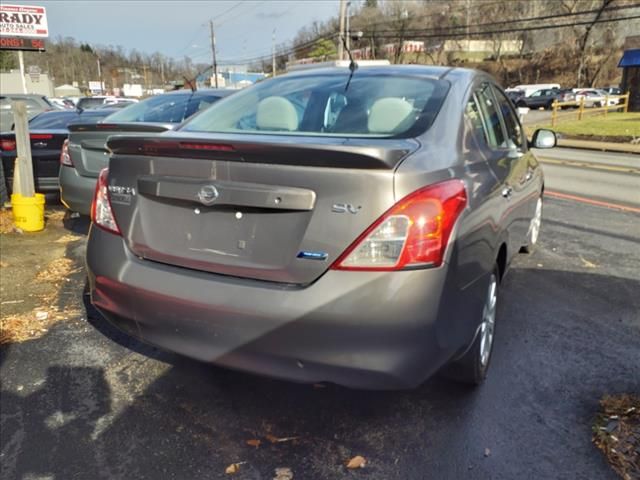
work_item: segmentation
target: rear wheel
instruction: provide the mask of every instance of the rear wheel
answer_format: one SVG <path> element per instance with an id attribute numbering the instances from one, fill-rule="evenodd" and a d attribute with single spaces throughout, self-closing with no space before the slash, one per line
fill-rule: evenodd
<path id="1" fill-rule="evenodd" d="M 541 226 L 542 216 L 542 195 L 537 200 L 534 215 L 530 223 L 527 235 L 527 244 L 522 247 L 520 251 L 523 253 L 532 253 L 535 249 L 539 235 L 540 230 Z"/>
<path id="2" fill-rule="evenodd" d="M 482 312 L 482 321 L 471 345 L 461 358 L 453 362 L 444 369 L 443 374 L 454 380 L 473 385 L 479 385 L 485 380 L 490 362 L 493 348 L 499 285 L 499 279 L 498 268 L 496 267 L 490 277 L 489 283 L 485 297 L 485 301 Z"/>

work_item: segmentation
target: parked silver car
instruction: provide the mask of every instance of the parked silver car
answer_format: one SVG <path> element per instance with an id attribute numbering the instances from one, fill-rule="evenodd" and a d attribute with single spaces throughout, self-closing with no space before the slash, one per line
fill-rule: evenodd
<path id="1" fill-rule="evenodd" d="M 21 101 L 25 103 L 28 120 L 45 111 L 61 109 L 49 100 L 46 96 L 37 94 L 2 94 L 0 97 L 0 132 L 6 132 L 12 130 L 14 122 L 13 113 L 11 103 L 15 101 Z"/>
<path id="2" fill-rule="evenodd" d="M 116 136 L 109 138 L 110 166 L 101 172 L 94 202 L 87 258 L 92 303 L 114 324 L 141 340 L 206 362 L 265 375 L 305 382 L 327 381 L 360 388 L 411 388 L 441 369 L 453 377 L 476 385 L 485 379 L 493 347 L 500 282 L 514 256 L 523 249 L 530 251 L 537 242 L 542 217 L 543 173 L 531 150 L 512 104 L 492 78 L 483 72 L 456 68 L 415 66 L 362 67 L 353 72 L 346 68 L 312 70 L 273 78 L 222 100 L 175 131 L 158 136 Z M 555 146 L 554 132 L 538 130 L 531 143 L 540 148 Z"/>
<path id="3" fill-rule="evenodd" d="M 149 98 L 114 113 L 100 121 L 69 126 L 69 139 L 63 146 L 60 162 L 61 166 L 59 177 L 62 203 L 69 209 L 82 214 L 89 215 L 97 178 L 101 169 L 107 166 L 108 161 L 106 141 L 109 136 L 125 132 L 130 135 L 158 134 L 174 128 L 190 116 L 208 107 L 216 101 L 234 91 L 221 90 L 210 89 L 197 91 L 185 90 L 171 92 Z"/>

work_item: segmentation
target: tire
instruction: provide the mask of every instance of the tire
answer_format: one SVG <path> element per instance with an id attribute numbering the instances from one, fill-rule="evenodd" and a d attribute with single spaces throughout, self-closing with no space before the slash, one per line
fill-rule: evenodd
<path id="1" fill-rule="evenodd" d="M 553 107 L 553 102 L 550 102 L 546 104 L 544 108 L 548 110 L 551 110 Z"/>
<path id="2" fill-rule="evenodd" d="M 516 105 L 517 107 L 522 108 L 526 108 L 527 106 L 527 104 L 523 101 L 519 101 Z"/>
<path id="3" fill-rule="evenodd" d="M 463 383 L 475 386 L 480 385 L 486 378 L 490 364 L 495 335 L 495 327 L 499 288 L 499 271 L 497 265 L 491 274 L 482 312 L 482 321 L 471 345 L 462 356 L 445 367 L 441 374 L 448 378 Z"/>
<path id="4" fill-rule="evenodd" d="M 523 253 L 529 254 L 533 253 L 536 247 L 539 236 L 541 226 L 543 206 L 542 197 L 541 195 L 536 202 L 536 207 L 533 218 L 531 220 L 527 234 L 527 244 L 521 247 L 520 252 Z"/>

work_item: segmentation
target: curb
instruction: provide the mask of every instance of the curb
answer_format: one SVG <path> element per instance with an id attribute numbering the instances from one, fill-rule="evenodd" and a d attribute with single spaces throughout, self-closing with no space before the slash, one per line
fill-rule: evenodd
<path id="1" fill-rule="evenodd" d="M 558 139 L 557 146 L 561 148 L 570 148 L 590 150 L 634 154 L 640 154 L 640 145 L 624 144 L 618 144 L 610 142 L 603 142 L 567 139 Z"/>

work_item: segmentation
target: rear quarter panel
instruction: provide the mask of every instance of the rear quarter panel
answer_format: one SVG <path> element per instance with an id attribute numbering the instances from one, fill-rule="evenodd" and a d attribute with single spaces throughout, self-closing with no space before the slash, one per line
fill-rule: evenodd
<path id="1" fill-rule="evenodd" d="M 506 231 L 500 226 L 500 208 L 497 204 L 501 184 L 488 165 L 487 161 L 491 153 L 482 149 L 465 127 L 463 112 L 470 93 L 469 83 L 471 78 L 453 83 L 448 96 L 432 127 L 419 139 L 422 145 L 419 151 L 407 158 L 396 170 L 395 183 L 396 201 L 423 186 L 454 178 L 461 179 L 466 185 L 468 205 L 460 217 L 450 239 L 446 255 L 447 283 L 442 299 L 441 314 L 447 318 L 440 343 L 461 346 L 469 343 L 480 320 L 478 313 L 481 309 L 488 275 L 494 267 L 499 246 L 506 238 Z"/>

